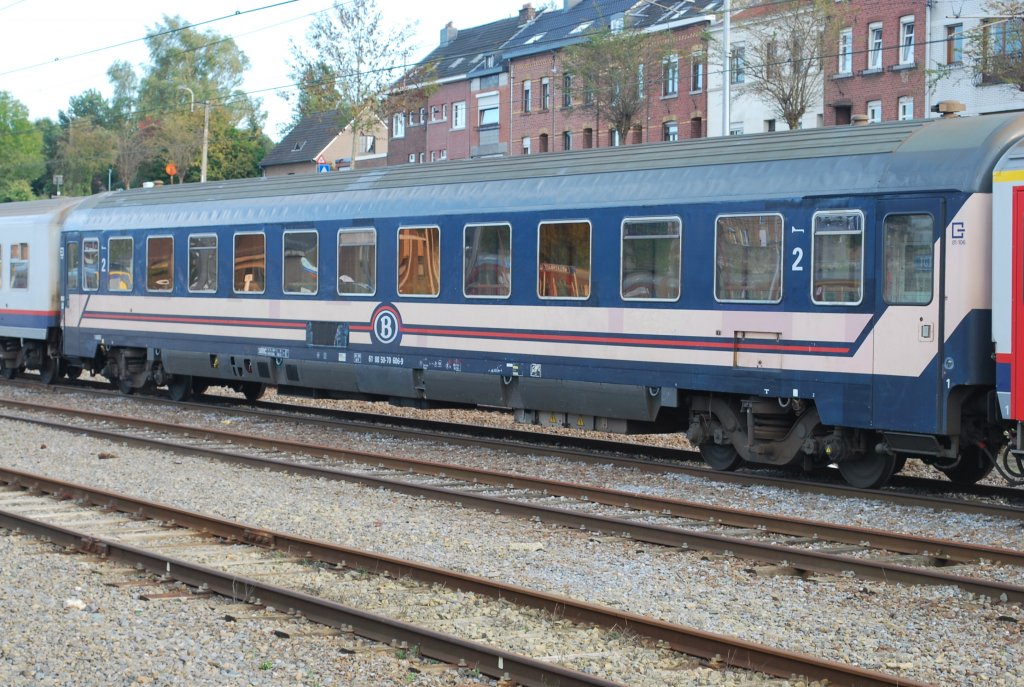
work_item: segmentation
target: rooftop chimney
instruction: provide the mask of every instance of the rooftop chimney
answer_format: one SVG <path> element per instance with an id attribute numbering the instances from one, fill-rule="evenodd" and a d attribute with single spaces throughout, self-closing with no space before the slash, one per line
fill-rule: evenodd
<path id="1" fill-rule="evenodd" d="M 519 24 L 520 26 L 534 20 L 536 16 L 536 12 L 531 3 L 525 3 L 519 13 Z"/>
<path id="2" fill-rule="evenodd" d="M 458 33 L 458 29 L 454 27 L 453 22 L 449 21 L 445 27 L 440 31 L 440 47 L 445 47 L 457 38 Z"/>
<path id="3" fill-rule="evenodd" d="M 851 117 L 851 125 L 856 126 L 866 126 L 869 122 L 869 117 L 864 114 L 856 114 Z"/>

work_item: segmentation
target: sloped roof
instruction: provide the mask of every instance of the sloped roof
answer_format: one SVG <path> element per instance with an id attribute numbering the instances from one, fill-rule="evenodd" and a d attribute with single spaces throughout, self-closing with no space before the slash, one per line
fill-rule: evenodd
<path id="1" fill-rule="evenodd" d="M 341 132 L 348 125 L 348 120 L 342 120 L 340 110 L 310 114 L 304 117 L 259 164 L 263 167 L 314 161 Z"/>
<path id="2" fill-rule="evenodd" d="M 505 49 L 506 58 L 553 50 L 586 40 L 589 35 L 608 27 L 616 17 L 628 17 L 628 26 L 633 29 L 640 29 L 698 18 L 715 11 L 721 6 L 721 0 L 661 0 L 656 3 L 649 0 L 582 0 L 568 10 L 553 10 L 538 16 L 537 20 L 507 42 Z"/>
<path id="3" fill-rule="evenodd" d="M 461 76 L 486 68 L 486 55 L 493 55 L 500 62 L 502 46 L 522 28 L 519 17 L 515 16 L 467 29 L 458 29 L 457 36 L 445 45 L 437 47 L 420 62 L 424 65 L 436 64 L 434 78 L 440 80 Z"/>

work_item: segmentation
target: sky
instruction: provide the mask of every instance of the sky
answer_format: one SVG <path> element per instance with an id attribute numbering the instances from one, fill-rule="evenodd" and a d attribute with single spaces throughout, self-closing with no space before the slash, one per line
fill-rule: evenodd
<path id="1" fill-rule="evenodd" d="M 263 100 L 263 110 L 268 114 L 265 132 L 276 141 L 281 139 L 280 128 L 290 120 L 290 106 L 276 93 L 289 85 L 290 40 L 302 45 L 314 14 L 332 7 L 332 0 L 175 0 L 169 4 L 144 0 L 107 0 L 99 3 L 79 0 L 0 0 L 0 91 L 6 91 L 28 108 L 30 119 L 57 118 L 59 110 L 67 110 L 69 99 L 93 88 L 109 99 L 113 92 L 105 74 L 112 63 L 121 59 L 130 62 L 141 76 L 141 65 L 149 63 L 149 53 L 142 38 L 168 15 L 176 15 L 193 24 L 211 22 L 196 29 L 232 37 L 251 62 L 244 76 L 243 90 Z M 440 30 L 450 20 L 458 28 L 467 28 L 514 16 L 527 0 L 376 0 L 385 18 L 397 27 L 406 22 L 415 22 L 414 56 L 421 59 L 438 44 Z M 535 7 L 542 6 L 543 0 L 532 0 Z"/>

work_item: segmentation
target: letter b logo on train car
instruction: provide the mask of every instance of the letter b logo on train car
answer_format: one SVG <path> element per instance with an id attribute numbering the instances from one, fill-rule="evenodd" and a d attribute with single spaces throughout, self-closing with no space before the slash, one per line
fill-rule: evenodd
<path id="1" fill-rule="evenodd" d="M 391 304 L 385 304 L 378 307 L 373 314 L 371 321 L 373 336 L 378 343 L 385 345 L 395 343 L 400 339 L 401 331 L 401 321 L 397 310 Z"/>

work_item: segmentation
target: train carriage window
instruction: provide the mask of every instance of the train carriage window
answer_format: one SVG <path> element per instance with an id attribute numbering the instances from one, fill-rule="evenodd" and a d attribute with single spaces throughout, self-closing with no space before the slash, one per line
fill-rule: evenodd
<path id="1" fill-rule="evenodd" d="M 726 302 L 746 302 L 777 303 L 781 301 L 782 291 L 782 261 L 783 221 L 780 214 L 765 215 L 740 215 L 722 216 L 717 219 L 716 230 L 715 263 L 716 267 L 715 290 L 716 300 Z"/>
<path id="2" fill-rule="evenodd" d="M 590 297 L 591 283 L 591 224 L 585 220 L 571 222 L 549 222 L 540 224 L 538 236 L 538 283 L 537 290 L 539 298 L 576 299 L 586 299 Z"/>
<path id="3" fill-rule="evenodd" d="M 218 244 L 216 235 L 189 235 L 189 252 L 188 259 L 189 263 L 188 288 L 189 292 L 216 292 L 218 284 Z"/>
<path id="4" fill-rule="evenodd" d="M 10 247 L 10 287 L 13 289 L 27 289 L 29 285 L 28 281 L 29 275 L 29 243 L 13 243 Z"/>
<path id="5" fill-rule="evenodd" d="M 885 218 L 884 261 L 885 267 L 883 296 L 886 303 L 894 305 L 923 305 L 931 302 L 933 285 L 933 254 L 934 240 L 932 216 L 925 214 L 906 214 L 902 215 L 890 215 Z"/>
<path id="6" fill-rule="evenodd" d="M 265 289 L 266 277 L 266 241 L 264 233 L 249 233 L 234 235 L 234 269 L 233 288 L 236 293 L 263 293 Z"/>
<path id="7" fill-rule="evenodd" d="M 345 228 L 338 231 L 338 293 L 354 295 L 374 295 L 376 291 L 376 230 L 372 228 Z"/>
<path id="8" fill-rule="evenodd" d="M 681 253 L 681 221 L 677 218 L 644 218 L 640 219 L 628 219 L 623 222 L 621 232 L 621 268 L 620 295 L 625 300 L 656 300 L 675 301 L 680 297 Z"/>
<path id="9" fill-rule="evenodd" d="M 79 287 L 79 279 L 80 259 L 79 246 L 78 242 L 68 242 L 66 246 L 66 285 L 69 290 L 77 290 Z"/>
<path id="10" fill-rule="evenodd" d="M 3 252 L 2 245 L 0 245 L 0 285 L 2 285 L 2 275 L 3 271 L 2 266 L 3 260 L 2 255 L 3 257 Z"/>
<path id="11" fill-rule="evenodd" d="M 464 295 L 468 297 L 485 297 L 506 298 L 510 296 L 511 280 L 511 226 L 507 223 L 493 225 L 467 225 L 464 230 Z"/>
<path id="12" fill-rule="evenodd" d="M 173 259 L 173 237 L 148 237 L 147 242 L 147 266 L 146 285 L 147 291 L 172 291 L 174 270 Z"/>
<path id="13" fill-rule="evenodd" d="M 318 290 L 318 233 L 312 230 L 307 231 L 285 231 L 283 237 L 283 292 L 291 294 L 316 294 Z"/>
<path id="14" fill-rule="evenodd" d="M 108 291 L 131 291 L 133 287 L 133 270 L 134 242 L 132 238 L 111 238 L 108 242 L 108 256 L 107 285 Z"/>
<path id="15" fill-rule="evenodd" d="M 84 239 L 82 246 L 83 270 L 83 288 L 87 291 L 96 291 L 99 287 L 99 268 L 100 264 L 99 259 L 99 243 L 98 239 Z"/>
<path id="16" fill-rule="evenodd" d="M 400 228 L 398 236 L 398 294 L 405 296 L 437 296 L 439 292 L 440 268 L 439 227 L 424 227 L 422 228 Z"/>
<path id="17" fill-rule="evenodd" d="M 812 303 L 828 305 L 855 305 L 862 301 L 863 260 L 863 215 L 859 212 L 821 212 L 815 214 L 813 219 L 812 264 Z"/>

